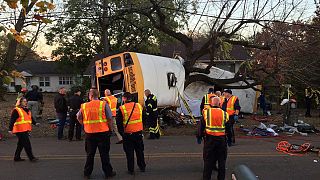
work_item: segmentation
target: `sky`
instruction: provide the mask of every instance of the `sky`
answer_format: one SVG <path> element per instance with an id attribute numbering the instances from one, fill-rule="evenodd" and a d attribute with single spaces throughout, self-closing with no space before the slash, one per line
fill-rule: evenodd
<path id="1" fill-rule="evenodd" d="M 268 0 L 270 1 L 265 8 L 265 12 L 260 12 L 263 14 L 268 11 L 279 1 L 284 1 L 272 12 L 260 19 L 269 19 L 275 16 L 279 19 L 284 13 L 289 11 L 293 3 L 294 5 L 298 4 L 298 7 L 293 10 L 285 21 L 290 22 L 298 19 L 306 21 L 310 20 L 316 10 L 316 6 L 313 0 Z M 210 16 L 217 16 L 223 4 L 221 1 L 225 2 L 225 0 L 198 0 L 197 15 L 190 15 L 190 18 L 188 22 L 188 28 L 181 29 L 182 32 L 192 31 L 194 30 L 197 32 L 202 32 L 206 31 L 209 27 L 210 22 L 214 19 Z M 51 52 L 58 46 L 50 46 L 46 44 L 46 40 L 43 33 L 41 34 L 37 43 L 36 44 L 36 51 L 39 55 L 49 57 L 51 56 Z M 242 3 L 247 2 L 245 17 L 248 18 L 252 18 L 252 14 L 254 13 L 257 6 L 254 2 L 258 2 L 254 0 L 242 0 Z M 241 18 L 243 13 L 243 7 L 241 4 L 240 8 L 236 9 L 234 14 L 230 18 Z M 253 30 L 254 26 L 249 26 L 240 32 L 248 36 Z M 63 0 L 53 0 L 57 6 L 57 11 L 62 10 Z M 230 9 L 232 4 L 235 0 L 230 0 L 231 4 L 226 8 Z M 193 12 L 193 8 L 189 6 L 188 12 Z M 259 4 L 260 10 L 263 5 L 263 3 Z M 6 16 L 0 13 L 0 18 Z M 232 21 L 228 23 L 231 25 L 234 21 Z M 226 17 L 226 14 L 223 14 L 222 17 Z M 49 27 L 55 25 L 54 24 L 48 25 Z"/>

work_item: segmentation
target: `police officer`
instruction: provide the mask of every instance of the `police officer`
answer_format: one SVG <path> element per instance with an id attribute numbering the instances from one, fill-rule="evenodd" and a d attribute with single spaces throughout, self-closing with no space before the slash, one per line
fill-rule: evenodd
<path id="1" fill-rule="evenodd" d="M 157 101 L 157 99 L 155 95 L 151 94 L 151 91 L 148 89 L 146 89 L 145 92 L 146 99 L 145 103 L 147 119 L 147 123 L 149 128 L 149 132 L 150 134 L 149 139 L 155 139 L 155 138 L 159 139 L 160 137 L 160 131 L 158 121 Z"/>
<path id="2" fill-rule="evenodd" d="M 210 106 L 209 99 L 212 97 L 216 96 L 214 93 L 214 88 L 209 88 L 208 93 L 205 95 L 204 96 L 202 99 L 202 101 L 200 107 L 200 112 L 202 112 L 205 108 Z"/>
<path id="3" fill-rule="evenodd" d="M 85 103 L 84 102 L 83 98 L 81 97 L 81 93 L 80 89 L 76 89 L 78 90 L 75 90 L 74 94 L 69 100 L 70 112 L 69 110 L 70 116 L 70 122 L 68 136 L 69 141 L 71 141 L 73 140 L 74 132 L 74 128 L 76 128 L 76 132 L 75 134 L 76 140 L 80 141 L 81 139 L 81 125 L 77 119 L 76 113 L 80 110 L 81 104 Z"/>
<path id="4" fill-rule="evenodd" d="M 32 129 L 32 128 L 31 124 L 38 125 L 40 123 L 36 123 L 32 117 L 31 111 L 27 108 L 27 99 L 23 97 L 22 97 L 17 100 L 16 106 L 12 112 L 9 127 L 9 132 L 10 134 L 14 134 L 18 137 L 18 141 L 16 150 L 15 152 L 14 161 L 18 162 L 19 161 L 23 161 L 25 160 L 20 157 L 22 149 L 24 148 L 28 157 L 31 162 L 35 162 L 39 159 L 33 156 L 31 144 L 29 138 L 29 133 Z"/>
<path id="5" fill-rule="evenodd" d="M 203 180 L 210 180 L 212 172 L 215 167 L 217 161 L 218 163 L 218 180 L 225 180 L 225 167 L 227 156 L 227 147 L 225 133 L 225 125 L 228 121 L 228 114 L 219 107 L 220 101 L 220 97 L 212 97 L 209 100 L 211 106 L 203 110 L 203 119 L 201 119 L 199 128 L 197 136 L 199 142 L 201 143 L 201 139 L 204 137 L 205 139 L 204 144 L 203 157 L 204 161 Z"/>
<path id="6" fill-rule="evenodd" d="M 108 89 L 106 89 L 105 92 L 105 96 L 104 100 L 107 102 L 111 109 L 112 114 L 112 118 L 114 123 L 113 129 L 118 139 L 118 142 L 115 144 L 122 144 L 123 142 L 123 141 L 122 137 L 118 131 L 118 130 L 115 117 L 116 117 L 116 112 L 118 99 L 114 96 L 112 95 L 110 90 Z"/>
<path id="7" fill-rule="evenodd" d="M 238 121 L 238 116 L 241 108 L 239 103 L 239 99 L 237 96 L 233 96 L 232 93 L 233 92 L 229 89 L 228 89 L 224 91 L 224 95 L 225 95 L 224 101 L 222 105 L 222 109 L 228 113 L 230 120 L 226 125 L 227 139 L 228 146 L 233 146 L 231 145 L 235 143 L 235 138 L 234 127 L 233 127 L 235 122 Z"/>
<path id="8" fill-rule="evenodd" d="M 97 147 L 99 150 L 102 166 L 102 168 L 105 174 L 106 178 L 112 177 L 116 175 L 110 163 L 109 153 L 110 149 L 110 133 L 112 130 L 112 116 L 111 111 L 109 105 L 104 101 L 100 101 L 98 98 L 100 93 L 95 89 L 90 89 L 89 96 L 90 102 L 82 104 L 80 110 L 77 115 L 79 122 L 84 125 L 84 130 L 86 134 L 85 144 L 85 148 L 87 153 L 87 158 L 86 163 L 84 169 L 84 177 L 89 179 L 93 169 L 94 159 Z"/>
<path id="9" fill-rule="evenodd" d="M 141 172 L 145 172 L 145 168 L 146 166 L 144 158 L 144 147 L 142 131 L 143 130 L 142 113 L 143 107 L 138 103 L 132 102 L 132 97 L 130 93 L 126 92 L 123 96 L 122 99 L 125 104 L 121 106 L 118 111 L 116 119 L 117 119 L 117 124 L 119 132 L 123 137 L 123 148 L 126 154 L 127 162 L 128 173 L 134 176 L 134 151 L 136 152 L 137 160 L 138 168 L 139 166 Z"/>

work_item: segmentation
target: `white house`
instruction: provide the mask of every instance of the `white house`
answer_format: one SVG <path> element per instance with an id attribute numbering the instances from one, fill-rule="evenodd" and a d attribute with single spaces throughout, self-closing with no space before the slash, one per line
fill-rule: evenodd
<path id="1" fill-rule="evenodd" d="M 64 87 L 69 90 L 79 79 L 76 75 L 72 73 L 73 71 L 67 68 L 62 66 L 56 61 L 28 61 L 17 65 L 17 70 L 26 78 L 15 78 L 8 88 L 8 92 L 15 92 L 15 86 L 19 85 L 25 87 L 30 90 L 32 85 L 37 85 L 41 88 L 43 92 L 57 92 L 60 87 Z"/>

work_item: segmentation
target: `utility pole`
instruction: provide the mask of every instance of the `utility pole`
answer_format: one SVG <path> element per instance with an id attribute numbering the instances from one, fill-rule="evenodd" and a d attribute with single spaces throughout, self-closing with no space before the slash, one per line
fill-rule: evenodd
<path id="1" fill-rule="evenodd" d="M 110 52 L 109 53 L 110 49 L 108 34 L 109 21 L 108 16 L 109 16 L 108 11 L 108 0 L 102 0 L 102 6 L 103 10 L 102 15 L 102 38 L 103 50 L 103 54 L 106 56 L 108 56 Z"/>

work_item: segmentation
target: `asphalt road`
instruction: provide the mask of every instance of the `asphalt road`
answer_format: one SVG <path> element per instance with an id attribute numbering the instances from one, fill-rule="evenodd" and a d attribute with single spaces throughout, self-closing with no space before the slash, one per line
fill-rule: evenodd
<path id="1" fill-rule="evenodd" d="M 78 142 L 58 141 L 53 138 L 31 138 L 34 154 L 41 159 L 37 163 L 32 163 L 28 161 L 22 162 L 13 162 L 13 154 L 16 147 L 16 138 L 12 137 L 5 141 L 0 141 L 0 180 L 47 180 L 51 179 L 68 180 L 75 180 L 82 179 L 83 169 L 85 159 L 84 142 Z M 114 136 L 112 139 L 111 150 L 111 162 L 117 175 L 114 179 L 143 179 L 162 180 L 169 179 L 200 180 L 202 175 L 202 145 L 197 145 L 194 137 L 190 136 L 166 136 L 158 140 L 145 140 L 145 153 L 147 168 L 145 173 L 137 172 L 135 176 L 127 175 L 126 160 L 122 149 L 122 145 L 115 145 L 116 140 Z M 237 138 L 237 145 L 228 149 L 227 170 L 227 179 L 230 179 L 231 173 L 236 166 L 240 164 L 246 164 L 261 180 L 316 180 L 320 179 L 320 162 L 314 162 L 314 160 L 320 160 L 315 154 L 309 154 L 302 156 L 290 156 L 285 154 L 279 153 L 275 150 L 276 145 L 282 138 L 267 138 L 259 139 Z M 292 143 L 297 143 L 310 142 L 316 146 L 320 146 L 320 137 L 315 136 L 288 138 L 287 140 Z M 92 179 L 104 179 L 98 153 L 96 156 L 94 171 L 92 175 Z M 214 173 L 212 179 L 215 179 L 217 173 Z"/>

